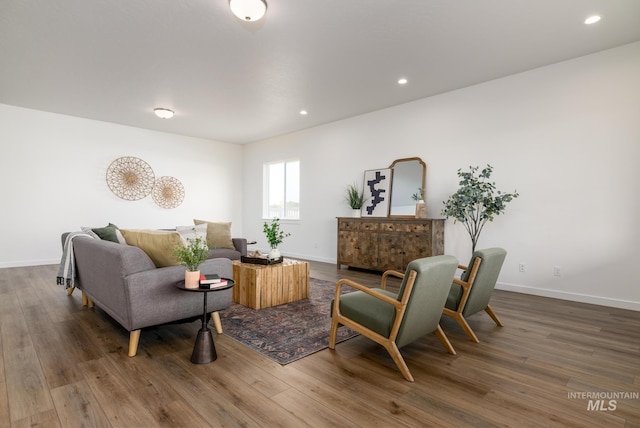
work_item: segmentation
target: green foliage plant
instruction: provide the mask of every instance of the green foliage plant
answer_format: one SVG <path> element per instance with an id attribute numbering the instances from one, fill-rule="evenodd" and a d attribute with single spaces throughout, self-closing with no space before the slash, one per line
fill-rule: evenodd
<path id="1" fill-rule="evenodd" d="M 462 222 L 470 235 L 472 243 L 472 252 L 475 250 L 480 234 L 487 221 L 493 221 L 494 217 L 504 212 L 506 204 L 519 196 L 518 192 L 504 193 L 496 189 L 495 182 L 489 181 L 494 168 L 488 165 L 479 172 L 479 167 L 469 167 L 469 172 L 463 172 L 460 168 L 456 174 L 462 179 L 459 183 L 460 188 L 445 201 L 441 214 L 448 218 L 453 217 L 455 221 Z"/>
<path id="2" fill-rule="evenodd" d="M 418 188 L 418 191 L 411 196 L 412 199 L 417 202 L 421 200 L 424 200 L 424 191 L 422 188 Z"/>
<path id="3" fill-rule="evenodd" d="M 361 209 L 365 202 L 364 191 L 360 187 L 355 184 L 349 184 L 346 189 L 346 194 L 345 198 L 347 202 L 352 209 Z"/>
<path id="4" fill-rule="evenodd" d="M 271 248 L 274 249 L 278 247 L 278 245 L 282 243 L 285 237 L 292 235 L 290 233 L 286 233 L 280 229 L 279 218 L 274 216 L 270 225 L 266 221 L 263 226 L 263 230 L 266 236 L 268 242 Z"/>
<path id="5" fill-rule="evenodd" d="M 195 271 L 199 270 L 199 266 L 206 260 L 209 254 L 209 247 L 205 238 L 197 236 L 194 238 L 187 238 L 187 245 L 179 245 L 174 248 L 173 253 L 174 256 L 179 263 L 186 266 L 189 271 Z"/>

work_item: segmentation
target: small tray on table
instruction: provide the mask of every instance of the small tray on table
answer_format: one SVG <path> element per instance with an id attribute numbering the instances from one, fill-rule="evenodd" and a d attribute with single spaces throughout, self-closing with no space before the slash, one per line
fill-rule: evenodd
<path id="1" fill-rule="evenodd" d="M 255 257 L 241 256 L 241 262 L 244 263 L 256 264 L 267 265 L 282 263 L 284 258 L 282 256 L 276 259 L 271 259 L 264 257 Z"/>

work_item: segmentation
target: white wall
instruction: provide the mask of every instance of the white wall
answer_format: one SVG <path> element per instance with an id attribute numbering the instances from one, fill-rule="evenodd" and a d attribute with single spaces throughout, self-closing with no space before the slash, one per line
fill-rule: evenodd
<path id="1" fill-rule="evenodd" d="M 102 227 L 111 222 L 122 228 L 165 228 L 191 224 L 194 218 L 233 222 L 232 235 L 242 237 L 242 150 L 239 146 L 15 107 L 0 104 L 0 217 L 0 267 L 59 263 L 61 253 L 60 234 L 65 231 L 76 231 L 82 226 Z M 106 170 L 113 160 L 122 156 L 134 156 L 142 159 L 150 165 L 156 176 L 170 176 L 179 179 L 185 188 L 185 200 L 175 209 L 159 208 L 150 196 L 138 201 L 125 201 L 114 195 L 106 184 Z"/>
<path id="2" fill-rule="evenodd" d="M 336 262 L 336 216 L 351 215 L 343 197 L 346 185 L 362 178 L 364 170 L 389 166 L 394 159 L 419 155 L 427 164 L 427 208 L 430 217 L 440 217 L 442 202 L 457 189 L 457 169 L 492 164 L 498 189 L 509 191 L 517 190 L 521 196 L 508 205 L 506 212 L 487 225 L 480 238 L 479 247 L 502 246 L 509 251 L 500 279 L 499 288 L 567 299 L 640 310 L 640 286 L 634 274 L 639 238 L 640 188 L 640 42 L 433 97 L 244 146 L 244 234 L 259 241 L 259 247 L 267 247 L 261 228 L 262 163 L 269 161 L 299 157 L 301 164 L 301 220 L 282 225 L 293 234 L 280 247 L 283 254 L 329 262 Z M 470 255 L 470 241 L 462 225 L 447 221 L 444 250 L 466 264 Z M 554 266 L 561 266 L 561 277 L 553 276 Z M 526 263 L 526 273 L 518 272 L 518 263 Z"/>

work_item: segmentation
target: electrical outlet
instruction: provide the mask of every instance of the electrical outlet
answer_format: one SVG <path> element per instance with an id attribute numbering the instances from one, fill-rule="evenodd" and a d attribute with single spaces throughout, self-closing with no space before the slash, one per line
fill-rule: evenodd
<path id="1" fill-rule="evenodd" d="M 559 266 L 554 266 L 553 273 L 554 271 L 554 276 L 561 276 L 561 267 Z"/>
<path id="2" fill-rule="evenodd" d="M 524 263 L 520 263 L 518 266 L 519 272 L 523 272 L 522 273 L 526 272 L 526 267 Z"/>

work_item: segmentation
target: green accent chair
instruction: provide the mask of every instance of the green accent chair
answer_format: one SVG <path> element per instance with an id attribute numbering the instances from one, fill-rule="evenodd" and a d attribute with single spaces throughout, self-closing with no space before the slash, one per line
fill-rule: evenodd
<path id="1" fill-rule="evenodd" d="M 331 305 L 332 321 L 329 342 L 329 349 L 335 349 L 337 328 L 343 325 L 382 345 L 388 352 L 406 380 L 412 382 L 414 379 L 398 349 L 430 333 L 435 333 L 450 354 L 455 355 L 455 351 L 439 324 L 444 306 L 458 263 L 456 257 L 444 255 L 419 259 L 410 262 L 405 273 L 389 270 L 383 273 L 380 288 L 370 288 L 347 279 L 342 279 L 337 282 L 334 300 Z M 385 290 L 389 275 L 403 279 L 398 294 Z M 358 290 L 350 293 L 342 294 L 342 286 L 349 286 Z"/>
<path id="2" fill-rule="evenodd" d="M 489 304 L 490 300 L 507 253 L 503 248 L 490 248 L 474 251 L 468 266 L 461 265 L 457 268 L 464 270 L 460 279 L 454 278 L 444 309 L 442 313 L 455 319 L 472 341 L 478 344 L 479 340 L 465 319 L 482 310 L 486 311 L 498 326 L 503 327 L 502 323 Z"/>

